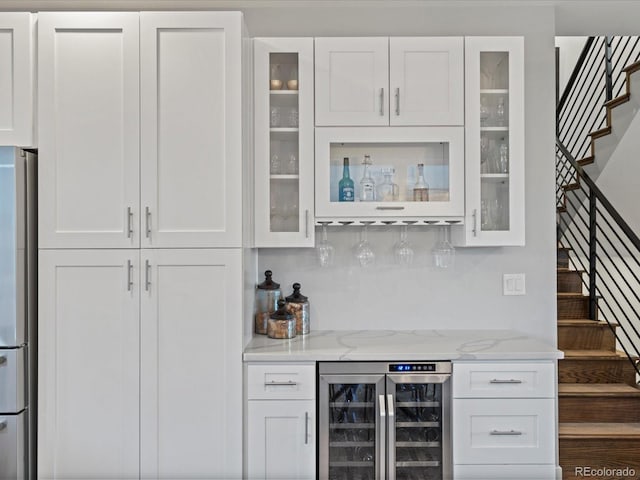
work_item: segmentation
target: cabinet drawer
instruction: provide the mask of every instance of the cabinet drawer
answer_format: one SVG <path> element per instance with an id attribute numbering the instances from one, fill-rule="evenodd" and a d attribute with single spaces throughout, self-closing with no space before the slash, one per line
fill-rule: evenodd
<path id="1" fill-rule="evenodd" d="M 453 401 L 453 414 L 454 464 L 553 464 L 555 459 L 555 401 L 551 399 L 526 399 L 510 400 L 487 399 L 458 399 Z"/>
<path id="2" fill-rule="evenodd" d="M 556 480 L 556 467 L 552 464 L 547 465 L 454 465 L 454 478 L 457 480 L 496 480 L 500 479 L 509 480 Z"/>
<path id="3" fill-rule="evenodd" d="M 248 399 L 315 399 L 315 364 L 253 364 L 247 366 L 247 391 Z"/>
<path id="4" fill-rule="evenodd" d="M 553 398 L 555 394 L 555 364 L 551 362 L 532 363 L 454 363 L 453 368 L 452 385 L 454 398 Z"/>

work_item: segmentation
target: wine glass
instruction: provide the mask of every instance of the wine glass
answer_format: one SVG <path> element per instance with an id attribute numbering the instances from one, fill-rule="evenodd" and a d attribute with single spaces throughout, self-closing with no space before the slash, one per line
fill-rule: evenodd
<path id="1" fill-rule="evenodd" d="M 375 255 L 368 240 L 368 225 L 374 222 L 363 222 L 363 228 L 361 232 L 361 240 L 355 249 L 355 256 L 359 263 L 361 267 L 368 267 L 374 264 L 375 260 Z"/>
<path id="2" fill-rule="evenodd" d="M 400 265 L 405 267 L 412 264 L 414 255 L 414 251 L 407 239 L 408 235 L 408 224 L 413 222 L 404 222 L 401 228 L 400 236 L 400 240 L 394 245 L 394 255 L 397 263 Z"/>
<path id="3" fill-rule="evenodd" d="M 432 253 L 435 266 L 442 269 L 446 269 L 451 267 L 454 265 L 455 257 L 455 249 L 449 240 L 450 230 L 450 225 L 441 226 L 440 234 L 441 233 L 440 239 L 432 249 Z"/>
<path id="4" fill-rule="evenodd" d="M 327 267 L 333 265 L 334 251 L 334 247 L 328 242 L 327 237 L 327 225 L 331 222 L 321 222 L 322 228 L 322 240 L 317 244 L 316 248 L 317 256 L 319 263 L 321 267 Z"/>

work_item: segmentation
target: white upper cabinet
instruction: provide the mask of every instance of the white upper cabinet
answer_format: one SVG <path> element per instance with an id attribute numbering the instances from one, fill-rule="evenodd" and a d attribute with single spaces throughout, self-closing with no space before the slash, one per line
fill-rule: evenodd
<path id="1" fill-rule="evenodd" d="M 65 13 L 40 13 L 38 19 L 38 37 L 39 181 L 39 247 L 44 248 L 125 248 L 139 246 L 139 230 L 133 226 L 139 219 L 139 17 L 136 13 Z"/>
<path id="2" fill-rule="evenodd" d="M 0 145 L 5 145 L 27 147 L 36 146 L 34 134 L 34 18 L 32 14 L 24 12 L 0 12 Z"/>
<path id="3" fill-rule="evenodd" d="M 313 69 L 313 38 L 266 38 L 254 40 L 255 136 L 255 247 L 310 247 L 314 245 L 313 213 L 314 209 L 314 150 L 313 99 L 314 86 Z"/>
<path id="4" fill-rule="evenodd" d="M 124 479 L 139 478 L 139 374 L 140 360 L 139 285 L 138 276 L 139 250 L 43 250 L 39 257 L 39 290 L 38 469 L 38 479 L 65 480 L 72 478 L 95 478 Z"/>
<path id="5" fill-rule="evenodd" d="M 463 69 L 464 65 L 463 42 L 462 37 L 406 37 L 400 38 L 368 37 L 362 38 L 315 38 L 316 99 L 316 126 L 445 125 L 462 125 L 464 118 L 464 98 Z"/>
<path id="6" fill-rule="evenodd" d="M 140 16 L 141 68 L 141 208 L 142 247 L 240 247 L 242 234 L 242 170 L 241 89 L 242 81 L 241 42 L 242 14 L 237 12 L 142 12 Z"/>
<path id="7" fill-rule="evenodd" d="M 524 37 L 467 37 L 465 41 L 466 108 L 465 113 L 465 203 L 465 225 L 454 229 L 452 237 L 455 243 L 462 246 L 521 246 L 525 244 L 525 155 L 524 132 Z"/>

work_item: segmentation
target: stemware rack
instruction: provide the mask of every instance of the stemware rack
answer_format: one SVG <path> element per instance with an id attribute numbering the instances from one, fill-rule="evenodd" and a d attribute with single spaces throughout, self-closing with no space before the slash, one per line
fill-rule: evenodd
<path id="1" fill-rule="evenodd" d="M 348 218 L 323 218 L 315 218 L 315 226 L 321 226 L 324 224 L 328 226 L 336 226 L 340 227 L 347 226 L 362 226 L 366 225 L 373 226 L 388 226 L 399 225 L 422 226 L 455 225 L 464 225 L 464 219 L 460 217 L 430 218 L 411 217 L 393 218 L 386 217 L 384 218 L 370 217 Z"/>

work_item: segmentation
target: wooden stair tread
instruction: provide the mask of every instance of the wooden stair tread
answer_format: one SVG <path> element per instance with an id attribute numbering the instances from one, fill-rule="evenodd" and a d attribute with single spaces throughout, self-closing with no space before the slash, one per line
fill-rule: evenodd
<path id="1" fill-rule="evenodd" d="M 580 318 L 578 319 L 558 319 L 557 322 L 558 326 L 580 326 L 582 325 L 590 327 L 598 326 L 601 327 L 607 327 L 608 325 L 606 321 L 602 320 L 598 320 L 584 319 Z M 618 326 L 618 324 L 612 322 L 611 325 L 614 326 Z"/>
<path id="2" fill-rule="evenodd" d="M 589 298 L 589 296 L 581 293 L 571 292 L 557 292 L 557 296 L 563 298 Z"/>
<path id="3" fill-rule="evenodd" d="M 584 273 L 587 271 L 583 270 L 579 270 L 566 267 L 557 267 L 557 272 L 560 273 Z"/>
<path id="4" fill-rule="evenodd" d="M 638 61 L 636 62 L 631 64 L 622 69 L 623 72 L 628 73 L 632 73 L 632 72 L 640 70 L 640 61 Z"/>
<path id="5" fill-rule="evenodd" d="M 601 129 L 592 132 L 587 135 L 593 139 L 591 140 L 598 138 L 608 135 L 611 133 L 611 126 L 608 126 Z"/>
<path id="6" fill-rule="evenodd" d="M 595 439 L 636 439 L 640 440 L 640 423 L 599 423 L 585 422 L 583 423 L 559 423 L 559 435 L 560 439 L 584 439 L 588 438 Z"/>
<path id="7" fill-rule="evenodd" d="M 589 155 L 591 156 L 584 157 L 578 160 L 577 161 L 578 164 L 582 166 L 593 164 L 595 160 L 595 158 L 593 155 Z"/>
<path id="8" fill-rule="evenodd" d="M 558 392 L 560 397 L 576 396 L 585 397 L 599 397 L 603 396 L 618 397 L 640 397 L 640 389 L 631 386 L 626 384 L 602 383 L 595 384 L 581 383 L 558 383 Z"/>
<path id="9" fill-rule="evenodd" d="M 628 358 L 624 352 L 617 351 L 617 352 L 610 351 L 604 350 L 564 350 L 564 359 L 583 360 L 612 360 L 616 359 L 625 360 Z"/>
<path id="10" fill-rule="evenodd" d="M 613 108 L 619 105 L 629 101 L 630 97 L 630 93 L 626 93 L 604 103 L 604 106 L 608 108 Z"/>

